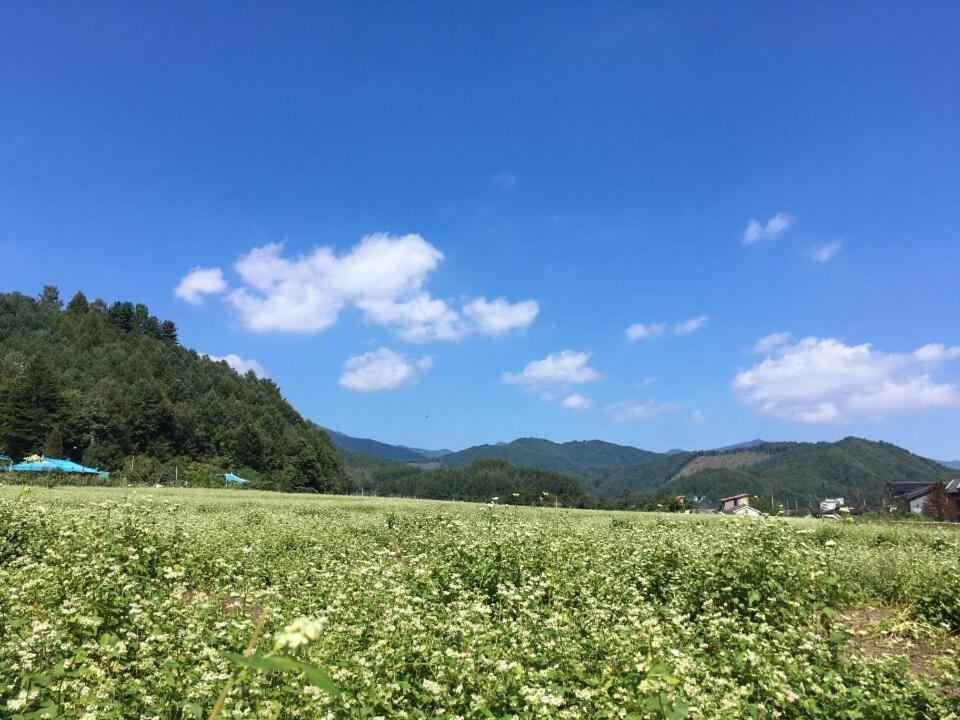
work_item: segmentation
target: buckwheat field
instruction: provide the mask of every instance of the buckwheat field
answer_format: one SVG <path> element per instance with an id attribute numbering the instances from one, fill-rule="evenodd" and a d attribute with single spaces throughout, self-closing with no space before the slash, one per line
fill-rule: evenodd
<path id="1" fill-rule="evenodd" d="M 450 503 L 195 490 L 49 489 L 0 488 L 0 716 L 11 718 L 639 718 L 957 718 L 960 611 L 960 536 L 951 528 L 538 509 Z"/>

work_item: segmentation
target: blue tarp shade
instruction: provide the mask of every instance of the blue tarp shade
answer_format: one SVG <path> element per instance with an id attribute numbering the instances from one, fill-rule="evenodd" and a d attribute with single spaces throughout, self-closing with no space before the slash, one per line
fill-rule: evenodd
<path id="1" fill-rule="evenodd" d="M 68 473 L 97 474 L 101 474 L 98 469 L 86 467 L 68 460 L 53 458 L 44 458 L 43 460 L 32 462 L 24 462 L 12 465 L 8 468 L 13 471 L 34 472 L 49 472 L 58 471 Z"/>
<path id="2" fill-rule="evenodd" d="M 248 481 L 235 475 L 231 473 L 225 473 L 224 476 L 226 481 L 230 483 L 239 484 L 247 484 Z"/>

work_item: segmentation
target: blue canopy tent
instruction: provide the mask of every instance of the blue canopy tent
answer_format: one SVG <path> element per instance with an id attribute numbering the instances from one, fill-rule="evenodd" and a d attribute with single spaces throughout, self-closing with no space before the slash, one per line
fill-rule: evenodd
<path id="1" fill-rule="evenodd" d="M 224 475 L 226 482 L 235 484 L 240 485 L 244 485 L 248 483 L 248 481 L 235 475 L 231 473 L 225 473 Z"/>
<path id="2" fill-rule="evenodd" d="M 26 472 L 59 472 L 75 474 L 95 474 L 104 477 L 108 477 L 109 473 L 97 469 L 84 466 L 69 460 L 45 457 L 39 460 L 26 461 L 8 466 L 6 469 L 13 471 Z"/>

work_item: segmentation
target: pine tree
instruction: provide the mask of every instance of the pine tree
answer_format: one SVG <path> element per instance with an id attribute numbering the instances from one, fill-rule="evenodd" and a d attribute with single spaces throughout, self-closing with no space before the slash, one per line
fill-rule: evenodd
<path id="1" fill-rule="evenodd" d="M 89 303 L 83 292 L 77 292 L 70 301 L 67 306 L 66 311 L 73 315 L 83 315 L 89 310 Z"/>
<path id="2" fill-rule="evenodd" d="M 62 302 L 59 295 L 59 289 L 54 285 L 45 285 L 38 297 L 39 304 L 56 307 L 59 310 L 62 306 Z"/>
<path id="3" fill-rule="evenodd" d="M 32 359 L 23 372 L 10 383 L 6 395 L 3 431 L 3 443 L 11 457 L 18 459 L 39 449 L 57 420 L 60 407 L 60 394 L 56 379 L 50 367 L 40 354 Z"/>

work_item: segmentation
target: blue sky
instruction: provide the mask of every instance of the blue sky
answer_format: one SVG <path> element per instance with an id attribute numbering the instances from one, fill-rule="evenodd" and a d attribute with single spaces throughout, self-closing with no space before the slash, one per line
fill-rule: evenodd
<path id="1" fill-rule="evenodd" d="M 183 343 L 211 355 L 257 362 L 305 416 L 346 433 L 422 447 L 452 447 L 532 435 L 559 440 L 598 438 L 654 449 L 711 447 L 749 439 L 833 440 L 851 434 L 892 441 L 931 457 L 960 458 L 960 43 L 960 7 L 955 3 L 594 3 L 204 3 L 11 3 L 0 8 L 0 286 L 35 294 L 44 283 L 105 298 L 138 300 L 178 325 Z"/>

